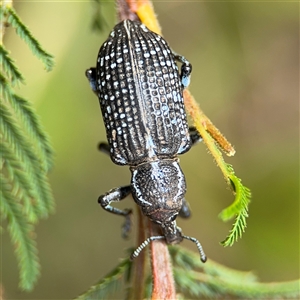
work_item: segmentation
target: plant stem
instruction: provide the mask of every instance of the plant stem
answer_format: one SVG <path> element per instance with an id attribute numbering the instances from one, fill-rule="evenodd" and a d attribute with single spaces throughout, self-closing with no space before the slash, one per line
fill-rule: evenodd
<path id="1" fill-rule="evenodd" d="M 144 297 L 145 278 L 146 262 L 146 251 L 142 251 L 138 257 L 134 259 L 134 269 L 133 274 L 132 287 L 130 291 L 129 299 L 143 299 Z M 142 214 L 138 206 L 137 208 L 138 220 L 137 241 L 137 245 L 141 244 L 145 241 L 146 237 L 146 232 L 145 219 Z"/>
<path id="2" fill-rule="evenodd" d="M 151 242 L 150 246 L 151 250 L 151 257 L 152 279 L 153 284 L 152 289 L 152 300 L 161 299 L 166 299 L 172 300 L 176 299 L 176 292 L 174 279 L 173 274 L 172 266 L 169 253 L 168 248 L 165 242 L 160 240 Z M 150 236 L 154 236 L 161 235 L 158 225 L 155 224 L 148 220 L 148 224 Z"/>
<path id="3" fill-rule="evenodd" d="M 7 25 L 6 24 L 6 15 L 5 10 L 6 12 L 7 8 L 12 7 L 12 0 L 3 0 L 1 4 L 2 7 L 0 9 L 3 10 L 1 14 L 1 18 L 2 18 L 0 22 L 0 45 L 3 45 L 3 38 L 5 33 L 5 29 Z"/>
<path id="4" fill-rule="evenodd" d="M 138 18 L 135 12 L 136 8 L 136 3 L 132 1 L 118 0 L 116 1 L 117 9 L 117 13 L 119 22 L 120 21 L 127 19 L 134 20 L 138 20 Z"/>

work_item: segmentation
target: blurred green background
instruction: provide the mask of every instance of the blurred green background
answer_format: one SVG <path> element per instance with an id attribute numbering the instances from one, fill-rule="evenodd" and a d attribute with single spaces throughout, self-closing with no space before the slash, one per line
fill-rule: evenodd
<path id="1" fill-rule="evenodd" d="M 194 236 L 200 240 L 209 258 L 236 269 L 255 271 L 263 281 L 282 281 L 296 279 L 299 275 L 299 54 L 299 3 L 277 2 L 193 2 L 155 1 L 154 5 L 163 29 L 163 33 L 173 49 L 187 57 L 193 66 L 191 90 L 203 110 L 235 147 L 238 153 L 232 158 L 225 158 L 227 162 L 233 164 L 236 173 L 252 191 L 253 195 L 247 229 L 242 239 L 231 248 L 224 248 L 218 243 L 224 239 L 231 227 L 231 223 L 223 223 L 217 217 L 219 212 L 233 201 L 233 196 L 227 187 L 219 170 L 203 144 L 198 145 L 185 155 L 181 156 L 181 166 L 185 173 L 188 187 L 187 198 L 191 205 L 193 214 L 191 219 L 178 222 L 186 235 Z M 91 91 L 84 74 L 86 69 L 95 65 L 98 50 L 114 24 L 114 2 L 105 2 L 101 8 L 106 24 L 103 34 L 91 32 L 91 22 L 94 11 L 93 3 L 89 1 L 73 2 L 27 2 L 16 2 L 14 6 L 23 21 L 47 50 L 55 56 L 56 66 L 52 72 L 46 74 L 41 63 L 34 57 L 12 29 L 7 29 L 4 42 L 26 78 L 26 86 L 21 86 L 17 92 L 33 102 L 51 139 L 56 153 L 55 166 L 50 175 L 50 179 L 56 201 L 56 213 L 46 220 L 41 221 L 36 228 L 38 248 L 42 269 L 42 275 L 32 293 L 26 293 L 18 290 L 18 267 L 8 235 L 5 231 L 2 237 L 2 282 L 5 292 L 5 299 L 69 299 L 77 296 L 110 271 L 126 254 L 124 250 L 135 245 L 134 231 L 129 241 L 122 241 L 120 227 L 124 219 L 105 212 L 97 203 L 98 196 L 111 188 L 130 183 L 130 173 L 128 168 L 114 165 L 107 156 L 97 151 L 97 143 L 106 139 L 97 98 Z M 195 244 L 183 241 L 182 246 L 196 251 Z M 119 207 L 135 207 L 130 198 Z"/>

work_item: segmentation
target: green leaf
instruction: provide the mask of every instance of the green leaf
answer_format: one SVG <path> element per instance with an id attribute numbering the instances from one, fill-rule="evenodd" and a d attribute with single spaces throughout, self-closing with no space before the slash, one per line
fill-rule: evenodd
<path id="1" fill-rule="evenodd" d="M 228 281 L 226 277 L 218 277 L 200 272 L 190 271 L 186 272 L 186 270 L 178 268 L 174 268 L 174 278 L 179 290 L 186 294 L 200 298 L 219 299 L 231 298 L 238 299 L 293 299 L 299 299 L 300 294 L 299 289 L 300 280 L 278 283 L 246 283 L 241 280 L 237 282 Z"/>
<path id="2" fill-rule="evenodd" d="M 231 219 L 236 215 L 240 213 L 243 210 L 247 210 L 248 205 L 250 201 L 251 195 L 251 194 L 250 190 L 246 187 L 242 185 L 241 181 L 238 177 L 233 174 L 230 174 L 229 177 L 230 182 L 233 188 L 235 195 L 235 199 L 233 203 L 222 211 L 219 216 L 223 221 L 227 221 Z"/>
<path id="3" fill-rule="evenodd" d="M 232 246 L 242 235 L 245 230 L 246 226 L 246 220 L 248 216 L 248 206 L 250 202 L 251 194 L 250 190 L 246 187 L 242 185 L 241 180 L 237 177 L 235 175 L 231 166 L 229 164 L 228 167 L 230 170 L 231 174 L 229 175 L 229 179 L 235 193 L 235 199 L 233 203 L 228 207 L 221 212 L 219 216 L 223 221 L 227 221 L 235 217 L 235 221 L 226 239 L 220 243 L 224 246 Z"/>
<path id="4" fill-rule="evenodd" d="M 194 297 L 206 297 L 211 298 L 214 294 L 207 286 L 198 280 L 196 281 L 194 275 L 191 270 L 187 273 L 184 269 L 178 268 L 173 268 L 174 279 L 176 284 L 177 290 L 187 295 Z"/>
<path id="5" fill-rule="evenodd" d="M 11 149 L 10 145 L 3 139 L 1 141 L 0 153 L 3 161 L 3 166 L 2 171 L 6 170 L 8 179 L 11 183 L 12 187 L 12 191 L 18 191 L 15 193 L 13 193 L 16 199 L 20 200 L 23 206 L 23 212 L 30 222 L 34 223 L 38 221 L 39 215 L 39 211 L 37 207 L 33 204 L 34 200 L 37 196 L 35 192 L 34 188 L 31 183 L 28 179 L 22 163 Z"/>
<path id="6" fill-rule="evenodd" d="M 39 218 L 48 216 L 54 207 L 54 203 L 47 177 L 47 172 L 52 162 L 52 151 L 46 136 L 41 127 L 35 113 L 28 102 L 13 93 L 9 86 L 9 82 L 0 74 L 1 101 L 0 104 L 0 129 L 1 177 L 1 210 L 3 218 L 7 220 L 8 231 L 15 246 L 15 250 L 16 256 L 19 262 L 20 274 L 20 287 L 25 290 L 31 290 L 39 275 L 39 264 L 33 232 L 33 223 L 37 222 Z"/>
<path id="7" fill-rule="evenodd" d="M 5 7 L 1 13 L 1 17 L 5 16 L 6 18 L 6 22 L 11 25 L 15 29 L 17 34 L 22 38 L 29 47 L 34 55 L 36 55 L 44 64 L 47 71 L 50 71 L 53 67 L 54 65 L 53 56 L 47 52 L 43 49 L 38 41 L 34 37 L 29 30 L 25 25 L 20 19 L 13 8 L 11 7 Z"/>
<path id="8" fill-rule="evenodd" d="M 3 100 L 0 104 L 0 131 L 2 135 L 2 138 L 0 142 L 0 147 L 2 142 L 8 143 L 11 150 L 14 154 L 13 155 L 18 158 L 19 162 L 23 164 L 23 168 L 22 171 L 26 172 L 28 180 L 31 185 L 35 195 L 35 204 L 39 212 L 39 217 L 46 217 L 53 209 L 53 200 L 46 174 L 46 170 L 41 167 L 42 165 L 35 155 L 32 145 L 24 134 L 19 125 L 12 116 L 7 106 Z"/>
<path id="9" fill-rule="evenodd" d="M 5 49 L 3 45 L 0 45 L 0 64 L 2 68 L 1 71 L 5 73 L 9 81 L 11 81 L 12 85 L 14 85 L 21 82 L 24 83 L 24 79 L 22 75 L 19 71 L 18 69 L 11 58 L 9 56 L 9 52 Z"/>
<path id="10" fill-rule="evenodd" d="M 295 280 L 287 282 L 280 282 L 264 283 L 258 282 L 258 278 L 251 272 L 238 271 L 221 265 L 213 261 L 209 260 L 204 264 L 199 261 L 199 255 L 178 246 L 169 247 L 171 256 L 174 262 L 173 270 L 174 274 L 174 278 L 177 286 L 177 290 L 183 293 L 187 296 L 191 296 L 199 298 L 220 299 L 230 298 L 237 299 L 299 299 L 300 293 L 299 288 L 300 280 Z"/>
<path id="11" fill-rule="evenodd" d="M 19 83 L 24 83 L 24 79 L 4 46 L 0 44 L 0 61 L 1 65 L 0 84 L 0 152 L 1 156 L 0 173 L 1 194 L 0 205 L 2 219 L 7 219 L 7 227 L 14 245 L 20 271 L 20 287 L 25 290 L 31 290 L 40 272 L 36 246 L 33 230 L 33 224 L 53 211 L 54 203 L 47 177 L 47 173 L 52 166 L 53 160 L 53 152 L 45 132 L 31 104 L 26 100 L 14 93 L 12 86 Z M 11 1 L 0 6 L 0 27 L 3 36 L 5 26 L 11 25 L 25 42 L 36 56 L 43 61 L 47 70 L 53 68 L 53 57 L 43 49 L 17 15 L 11 6 Z"/>
<path id="12" fill-rule="evenodd" d="M 30 102 L 15 94 L 13 92 L 9 87 L 8 83 L 5 78 L 0 75 L 0 80 L 1 86 L 3 91 L 4 99 L 9 102 L 13 109 L 15 114 L 27 136 L 30 141 L 34 146 L 33 150 L 42 167 L 43 167 L 47 173 L 51 168 L 53 164 L 53 151 L 51 146 L 49 142 L 49 139 L 43 128 L 39 119 L 32 106 Z"/>
<path id="13" fill-rule="evenodd" d="M 235 195 L 235 199 L 232 205 L 222 211 L 219 216 L 224 222 L 236 216 L 236 220 L 229 234 L 222 243 L 225 246 L 231 245 L 241 237 L 246 227 L 246 219 L 248 215 L 247 211 L 250 200 L 251 194 L 250 190 L 242 185 L 241 181 L 234 173 L 233 167 L 224 161 L 220 148 L 230 155 L 233 155 L 235 152 L 233 148 L 230 144 L 219 131 L 204 114 L 199 107 L 192 96 L 188 93 L 186 93 L 185 105 L 187 106 L 189 112 L 192 117 L 198 131 L 201 135 L 210 152 L 213 156 L 218 166 L 221 170 L 228 185 L 230 185 Z M 208 131 L 208 124 L 210 124 L 210 130 Z M 220 147 L 223 142 L 225 144 Z"/>
<path id="14" fill-rule="evenodd" d="M 31 290 L 40 273 L 39 264 L 37 253 L 36 244 L 33 238 L 33 226 L 28 221 L 26 217 L 22 212 L 22 206 L 15 198 L 12 192 L 12 188 L 8 180 L 4 176 L 3 174 L 0 174 L 0 186 L 1 184 L 0 196 L 1 200 L 0 205 L 0 210 L 4 217 L 8 222 L 8 229 L 10 233 L 12 241 L 15 247 L 16 256 L 19 262 L 20 274 L 20 287 L 25 290 Z"/>
<path id="15" fill-rule="evenodd" d="M 120 290 L 122 281 L 123 281 L 124 277 L 127 278 L 126 273 L 130 271 L 131 265 L 131 261 L 127 258 L 122 260 L 118 266 L 111 272 L 87 291 L 77 298 L 75 299 L 78 300 L 87 300 L 98 299 L 96 300 L 106 299 L 107 295 L 115 292 L 119 290 Z"/>
<path id="16" fill-rule="evenodd" d="M 104 4 L 104 2 L 99 0 L 93 0 L 93 5 L 94 7 L 93 12 L 94 10 L 94 15 L 92 21 L 92 29 L 96 31 L 102 32 L 106 26 L 108 29 L 108 25 L 106 22 L 102 12 L 102 7 Z"/>
<path id="17" fill-rule="evenodd" d="M 207 274 L 220 277 L 225 278 L 229 281 L 237 281 L 250 282 L 248 283 L 254 282 L 258 280 L 257 276 L 251 272 L 235 270 L 228 267 L 222 265 L 209 259 L 206 263 L 202 263 L 199 259 L 199 254 L 183 248 L 178 246 L 169 246 L 169 250 L 175 266 L 185 269 L 188 273 L 188 270 L 200 270 Z"/>

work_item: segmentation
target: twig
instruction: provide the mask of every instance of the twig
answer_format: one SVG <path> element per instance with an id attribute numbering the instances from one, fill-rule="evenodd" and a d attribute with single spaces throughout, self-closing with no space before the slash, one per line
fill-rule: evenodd
<path id="1" fill-rule="evenodd" d="M 152 279 L 153 284 L 152 291 L 152 300 L 160 299 L 166 299 L 172 300 L 176 299 L 176 293 L 175 284 L 173 276 L 172 266 L 171 262 L 168 248 L 166 243 L 162 240 L 152 241 L 150 248 L 151 248 L 151 257 Z M 150 236 L 156 236 L 161 234 L 159 227 L 148 219 L 148 223 Z"/>
<path id="2" fill-rule="evenodd" d="M 143 299 L 144 297 L 145 278 L 146 264 L 146 251 L 142 251 L 138 257 L 134 259 L 134 269 L 133 274 L 132 287 L 130 291 L 129 299 Z M 147 232 L 145 224 L 145 218 L 142 214 L 138 206 L 137 208 L 138 220 L 137 241 L 137 245 L 139 245 L 143 243 L 146 238 L 146 232 Z"/>
<path id="3" fill-rule="evenodd" d="M 135 12 L 136 10 L 136 6 L 135 1 L 126 0 L 128 1 L 122 0 L 118 0 L 116 1 L 117 5 L 117 9 L 118 19 L 120 21 L 127 19 L 129 19 L 133 21 L 138 20 L 138 17 Z"/>

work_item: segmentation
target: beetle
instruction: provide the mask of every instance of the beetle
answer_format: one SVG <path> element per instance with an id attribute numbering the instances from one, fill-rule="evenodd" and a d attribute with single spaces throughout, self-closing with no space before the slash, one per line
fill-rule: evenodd
<path id="1" fill-rule="evenodd" d="M 149 217 L 151 221 L 159 225 L 164 235 L 150 237 L 135 250 L 131 258 L 137 257 L 144 247 L 154 240 L 165 239 L 167 244 L 176 244 L 185 239 L 195 242 L 200 254 L 201 261 L 206 262 L 206 257 L 200 243 L 197 239 L 183 235 L 181 230 L 176 224 L 176 216 L 189 217 L 190 211 L 188 204 L 184 197 L 186 190 L 186 183 L 184 175 L 180 167 L 178 156 L 188 151 L 201 137 L 194 127 L 189 128 L 183 102 L 183 89 L 189 85 L 192 66 L 184 57 L 172 51 L 165 40 L 159 35 L 149 30 L 145 25 L 138 21 L 124 20 L 115 26 L 108 38 L 101 47 L 98 55 L 96 67 L 87 70 L 86 74 L 92 89 L 98 96 L 105 126 L 108 143 L 100 143 L 100 149 L 110 155 L 112 161 L 119 165 L 128 165 L 132 175 L 130 185 L 114 188 L 99 197 L 98 202 L 107 211 L 125 217 L 126 221 L 123 227 L 123 235 L 127 236 L 130 226 L 130 218 L 131 210 L 123 210 L 113 207 L 110 203 L 121 201 L 131 194 L 145 216 Z M 182 64 L 180 74 L 176 61 Z"/>

